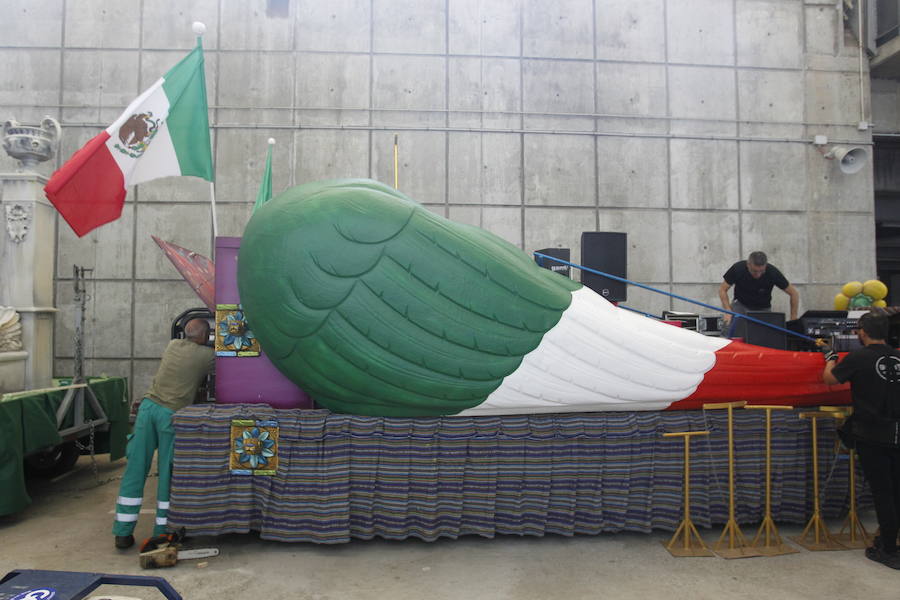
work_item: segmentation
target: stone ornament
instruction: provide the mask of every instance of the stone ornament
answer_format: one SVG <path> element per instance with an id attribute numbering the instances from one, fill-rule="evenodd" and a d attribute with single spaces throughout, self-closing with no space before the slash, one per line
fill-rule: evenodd
<path id="1" fill-rule="evenodd" d="M 6 227 L 9 235 L 13 242 L 18 243 L 23 242 L 30 228 L 33 217 L 33 212 L 31 206 L 15 203 L 5 204 Z"/>
<path id="2" fill-rule="evenodd" d="M 26 168 L 32 168 L 40 162 L 49 160 L 58 146 L 61 135 L 61 129 L 59 123 L 47 115 L 41 122 L 39 126 L 22 125 L 13 119 L 7 120 L 3 125 L 3 147 L 10 156 L 20 161 L 21 165 Z"/>
<path id="3" fill-rule="evenodd" d="M 0 352 L 12 352 L 23 350 L 22 337 L 22 331 L 19 314 L 13 308 L 0 306 Z"/>

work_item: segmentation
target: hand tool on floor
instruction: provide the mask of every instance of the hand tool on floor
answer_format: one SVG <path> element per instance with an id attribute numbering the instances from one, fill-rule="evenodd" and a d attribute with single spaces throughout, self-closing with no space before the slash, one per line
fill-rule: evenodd
<path id="1" fill-rule="evenodd" d="M 219 555 L 219 548 L 180 549 L 180 547 L 167 544 L 159 548 L 139 554 L 140 566 L 145 569 L 173 567 L 181 560 L 195 559 L 213 557 Z"/>
<path id="2" fill-rule="evenodd" d="M 206 548 L 188 549 L 182 548 L 181 542 L 185 536 L 185 530 L 182 528 L 175 532 L 170 532 L 149 538 L 142 543 L 140 549 L 140 566 L 145 569 L 171 567 L 175 565 L 180 560 L 196 559 L 217 556 L 219 552 L 218 548 Z"/>

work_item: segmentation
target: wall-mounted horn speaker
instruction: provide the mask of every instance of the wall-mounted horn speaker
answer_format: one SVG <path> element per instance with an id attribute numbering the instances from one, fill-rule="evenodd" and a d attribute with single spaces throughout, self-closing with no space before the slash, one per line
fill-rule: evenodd
<path id="1" fill-rule="evenodd" d="M 847 174 L 854 174 L 860 171 L 864 166 L 867 160 L 868 155 L 865 149 L 861 147 L 834 146 L 825 156 L 836 161 L 842 173 Z"/>

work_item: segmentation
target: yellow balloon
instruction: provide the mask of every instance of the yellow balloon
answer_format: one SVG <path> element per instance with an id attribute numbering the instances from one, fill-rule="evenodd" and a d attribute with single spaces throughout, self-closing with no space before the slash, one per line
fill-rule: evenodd
<path id="1" fill-rule="evenodd" d="M 882 299 L 878 299 L 880 300 L 875 300 L 872 304 L 873 307 L 886 307 L 887 305 L 886 301 Z"/>
<path id="2" fill-rule="evenodd" d="M 878 280 L 868 280 L 863 285 L 862 292 L 867 295 L 876 300 L 880 300 L 886 297 L 888 291 L 886 285 L 882 282 Z"/>
<path id="3" fill-rule="evenodd" d="M 842 293 L 835 295 L 834 302 L 834 310 L 847 310 L 848 306 L 849 306 L 850 298 Z"/>
<path id="4" fill-rule="evenodd" d="M 843 286 L 841 291 L 843 295 L 848 296 L 846 297 L 851 298 L 857 295 L 863 291 L 863 284 L 858 281 L 852 281 L 847 283 Z"/>

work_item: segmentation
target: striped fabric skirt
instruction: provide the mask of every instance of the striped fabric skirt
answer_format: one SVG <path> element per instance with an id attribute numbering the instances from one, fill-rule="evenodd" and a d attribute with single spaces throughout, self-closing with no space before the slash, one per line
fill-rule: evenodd
<path id="1" fill-rule="evenodd" d="M 393 418 L 336 414 L 325 410 L 277 410 L 264 405 L 197 405 L 175 414 L 176 440 L 169 523 L 197 536 L 257 531 L 263 539 L 294 542 L 337 543 L 371 538 L 435 540 L 439 537 L 554 534 L 567 535 L 625 531 L 674 530 L 682 516 L 683 444 L 680 438 L 663 438 L 662 433 L 706 429 L 711 435 L 693 439 L 691 450 L 691 505 L 693 522 L 703 528 L 726 522 L 728 515 L 727 419 L 723 411 L 621 412 L 477 417 Z M 804 523 L 812 512 L 811 424 L 792 411 L 772 411 L 772 513 L 777 522 Z M 761 522 L 765 500 L 765 412 L 738 410 L 734 412 L 736 517 L 743 525 Z M 836 450 L 834 421 L 820 418 L 818 434 L 821 497 L 824 516 L 837 517 L 848 504 L 848 459 Z M 260 436 L 269 455 L 264 462 L 248 461 Z M 857 479 L 863 506 L 867 499 L 861 474 Z"/>

